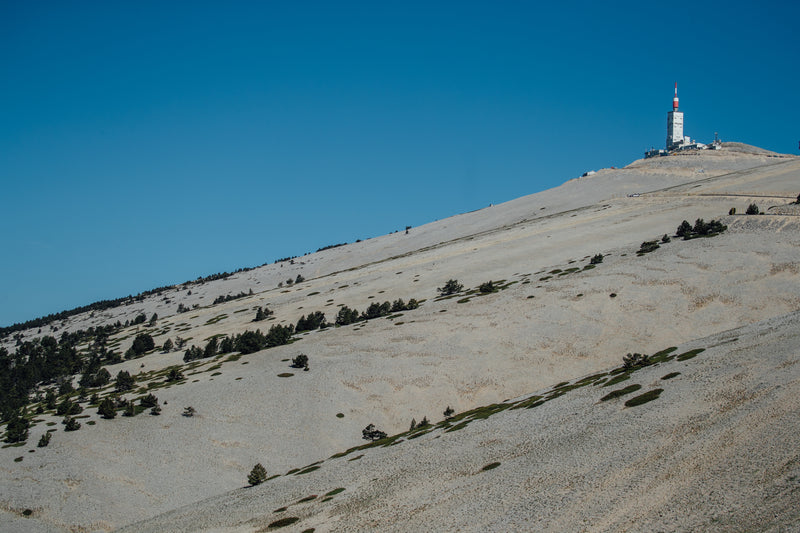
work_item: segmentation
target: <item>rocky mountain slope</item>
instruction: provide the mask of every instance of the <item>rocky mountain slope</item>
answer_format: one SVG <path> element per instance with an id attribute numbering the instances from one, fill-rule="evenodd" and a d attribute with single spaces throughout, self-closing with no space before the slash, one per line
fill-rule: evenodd
<path id="1" fill-rule="evenodd" d="M 24 332 L 22 340 L 158 313 L 157 323 L 125 327 L 111 338 L 116 349 L 126 351 L 137 334 L 148 331 L 158 344 L 181 337 L 201 347 L 212 337 L 296 323 L 300 317 L 319 310 L 332 323 L 342 305 L 364 311 L 374 302 L 417 299 L 420 307 L 355 324 L 298 334 L 295 342 L 245 355 L 232 353 L 183 364 L 183 350 L 151 354 L 107 367 L 112 376 L 124 369 L 137 377 L 137 389 L 122 396 L 134 399 L 152 391 L 161 403 L 163 413 L 105 420 L 87 404 L 78 431 L 64 432 L 54 412 L 39 415 L 26 446 L 0 449 L 0 508 L 10 531 L 111 530 L 130 523 L 131 531 L 262 530 L 277 520 L 299 518 L 286 531 L 416 530 L 421 522 L 435 530 L 663 530 L 732 529 L 744 519 L 764 530 L 796 524 L 798 449 L 791 437 L 797 430 L 797 328 L 800 222 L 791 206 L 800 191 L 800 159 L 734 145 L 718 152 L 700 152 L 634 162 L 624 169 L 606 169 L 551 190 L 401 232 L 254 269 L 225 279 L 176 287 L 126 306 L 73 317 L 44 329 Z M 608 376 L 579 381 L 618 368 L 626 352 L 652 353 L 677 346 L 674 356 L 704 347 L 702 355 L 645 366 L 616 387 Z M 364 443 L 360 431 L 371 422 L 392 436 L 406 431 L 412 419 L 439 422 L 450 405 L 457 420 L 335 459 L 329 457 Z M 729 229 L 713 237 L 684 240 L 673 237 L 679 223 L 719 219 Z M 627 408 L 623 398 L 599 401 L 606 394 L 631 384 L 642 386 L 625 397 L 663 388 L 657 400 Z M 275 478 L 254 488 L 242 489 L 252 466 L 260 461 Z M 464 291 L 444 299 L 436 291 L 450 278 L 462 282 Z M 187 379 L 166 384 L 166 370 L 179 364 Z M 309 372 L 289 367 L 299 353 L 310 357 Z M 275 311 L 270 321 L 252 322 L 258 307 Z M 34 447 L 41 434 L 56 428 L 48 448 Z M 755 202 L 766 215 L 727 214 L 732 207 L 741 214 Z M 484 294 L 475 290 L 490 279 L 501 290 Z M 653 252 L 637 254 L 643 241 L 661 243 Z M 549 400 L 529 410 L 531 393 Z M 219 296 L 243 294 L 241 298 L 212 305 Z M 181 416 L 190 405 L 196 416 Z M 113 384 L 98 392 L 110 396 Z"/>

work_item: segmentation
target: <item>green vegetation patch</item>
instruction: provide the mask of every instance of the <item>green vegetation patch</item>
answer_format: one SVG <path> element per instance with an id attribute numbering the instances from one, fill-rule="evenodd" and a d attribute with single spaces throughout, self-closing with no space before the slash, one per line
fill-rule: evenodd
<path id="1" fill-rule="evenodd" d="M 670 347 L 653 354 L 649 359 L 650 364 L 653 364 L 661 362 L 665 362 L 673 359 L 675 357 L 670 355 L 671 353 L 677 350 L 677 347 Z"/>
<path id="2" fill-rule="evenodd" d="M 275 529 L 285 527 L 295 523 L 301 519 L 298 517 L 286 517 L 275 521 L 269 524 L 267 529 Z"/>
<path id="3" fill-rule="evenodd" d="M 667 374 L 660 379 L 664 380 L 668 380 L 678 376 L 682 374 L 679 372 L 672 372 L 668 374 Z"/>
<path id="4" fill-rule="evenodd" d="M 228 316 L 227 314 L 223 313 L 223 314 L 218 315 L 208 320 L 205 324 L 206 325 L 212 325 L 217 323 L 229 317 Z"/>
<path id="5" fill-rule="evenodd" d="M 615 390 L 609 393 L 599 400 L 603 402 L 611 400 L 631 393 L 641 389 L 641 385 L 637 384 L 633 384 L 624 388 Z"/>
<path id="6" fill-rule="evenodd" d="M 494 462 L 488 464 L 483 467 L 482 467 L 481 471 L 486 471 L 494 469 L 498 467 L 502 463 L 498 462 Z"/>
<path id="7" fill-rule="evenodd" d="M 315 495 L 311 495 L 306 497 L 305 497 L 297 501 L 296 504 L 305 503 L 313 500 L 317 498 L 319 496 Z"/>
<path id="8" fill-rule="evenodd" d="M 345 488 L 341 487 L 332 490 L 325 494 L 324 493 L 324 497 L 330 497 L 340 493 L 346 490 Z"/>
<path id="9" fill-rule="evenodd" d="M 694 349 L 687 352 L 681 354 L 676 357 L 676 360 L 681 361 L 689 360 L 693 358 L 706 350 L 703 348 L 697 348 L 699 349 Z"/>
<path id="10" fill-rule="evenodd" d="M 281 507 L 273 511 L 273 513 L 279 513 L 284 512 L 289 508 L 285 507 Z"/>
<path id="11" fill-rule="evenodd" d="M 312 466 L 308 468 L 299 471 L 294 475 L 303 475 L 314 471 L 319 469 L 321 467 L 317 465 L 316 466 Z"/>
<path id="12" fill-rule="evenodd" d="M 286 378 L 294 376 L 294 374 L 292 373 L 280 373 L 282 374 L 278 374 L 277 377 Z"/>
<path id="13" fill-rule="evenodd" d="M 630 373 L 624 372 L 612 378 L 605 382 L 602 386 L 606 387 L 614 385 L 626 380 L 630 379 Z"/>
<path id="14" fill-rule="evenodd" d="M 632 398 L 626 401 L 624 405 L 627 407 L 631 407 L 640 405 L 649 402 L 658 398 L 663 390 L 664 389 L 654 389 L 638 396 Z"/>

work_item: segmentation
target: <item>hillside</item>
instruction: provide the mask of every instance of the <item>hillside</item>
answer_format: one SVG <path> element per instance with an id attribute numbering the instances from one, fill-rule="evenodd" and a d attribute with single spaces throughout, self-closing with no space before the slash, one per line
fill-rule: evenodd
<path id="1" fill-rule="evenodd" d="M 774 489 L 775 527 L 797 522 L 787 502 L 797 504 L 797 446 L 789 437 L 797 431 L 797 329 L 800 222 L 791 205 L 800 190 L 800 159 L 733 144 L 723 150 L 637 161 L 622 169 L 606 169 L 551 190 L 396 233 L 244 272 L 226 279 L 176 287 L 125 306 L 78 316 L 20 336 L 24 340 L 159 314 L 156 323 L 121 328 L 109 341 L 122 354 L 138 333 L 149 332 L 158 346 L 179 336 L 201 347 L 213 336 L 293 324 L 302 316 L 321 310 L 332 323 L 342 305 L 364 312 L 374 302 L 417 299 L 419 308 L 350 325 L 298 334 L 295 342 L 245 355 L 227 354 L 183 365 L 183 350 L 163 354 L 159 351 L 106 367 L 112 376 L 123 370 L 137 376 L 137 389 L 121 396 L 135 399 L 151 390 L 161 402 L 163 413 L 105 420 L 84 400 L 80 431 L 64 432 L 52 410 L 39 415 L 25 446 L 0 449 L 0 508 L 11 531 L 110 530 L 174 510 L 151 524 L 134 524 L 130 530 L 259 529 L 284 516 L 271 510 L 342 487 L 330 504 L 298 507 L 302 521 L 286 530 L 369 530 L 394 524 L 398 530 L 412 530 L 416 519 L 442 530 L 577 529 L 654 529 L 662 515 L 676 520 L 665 530 L 712 528 L 709 516 L 756 518 L 753 493 Z M 629 410 L 618 402 L 598 404 L 600 386 L 582 387 L 532 410 L 505 410 L 454 433 L 440 430 L 394 447 L 369 449 L 358 462 L 325 459 L 362 443 L 361 430 L 371 422 L 391 435 L 406 431 L 412 418 L 440 421 L 447 405 L 459 413 L 531 394 L 617 367 L 627 352 L 653 353 L 671 346 L 708 349 L 701 357 L 646 367 L 635 374 L 644 390 L 657 387 L 666 372 L 681 371 L 658 400 Z M 260 461 L 271 475 L 325 460 L 321 468 L 300 476 L 282 476 L 253 489 L 241 489 L 252 466 Z M 718 219 L 729 228 L 714 237 L 682 240 L 673 236 L 679 223 Z M 719 495 L 726 483 L 721 462 L 694 460 L 732 439 L 725 463 L 743 480 L 734 495 Z M 466 289 L 452 298 L 436 297 L 447 279 L 458 279 Z M 651 253 L 636 254 L 642 241 L 659 241 L 665 233 L 674 237 Z M 185 381 L 164 384 L 166 368 L 182 364 Z M 291 359 L 302 353 L 310 358 L 310 372 L 290 368 Z M 491 279 L 502 290 L 484 295 L 468 292 Z M 754 201 L 766 216 L 727 215 L 732 206 L 741 214 Z M 253 322 L 257 308 L 267 305 L 275 314 L 267 321 Z M 683 517 L 664 511 L 677 503 L 697 509 Z M 35 448 L 40 435 L 57 427 L 47 448 Z M 696 504 L 694 498 L 711 489 L 719 498 Z M 239 294 L 244 296 L 212 306 L 216 297 Z M 658 501 L 644 500 L 643 489 L 659 493 Z M 767 434 L 773 439 L 763 451 L 757 439 Z M 495 469 L 474 475 L 491 462 L 502 463 Z M 603 254 L 602 264 L 588 265 L 594 254 Z M 181 416 L 187 405 L 197 410 L 194 417 Z M 754 448 L 764 455 L 758 464 L 751 459 Z M 532 518 L 529 508 L 550 510 Z M 96 392 L 111 395 L 113 383 Z"/>

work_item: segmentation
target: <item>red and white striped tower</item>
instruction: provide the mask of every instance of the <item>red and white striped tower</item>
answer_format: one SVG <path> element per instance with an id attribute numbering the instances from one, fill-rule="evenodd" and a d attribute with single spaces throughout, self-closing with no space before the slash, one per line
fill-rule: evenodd
<path id="1" fill-rule="evenodd" d="M 673 150 L 679 147 L 684 143 L 683 126 L 683 112 L 678 111 L 679 100 L 677 94 L 677 81 L 675 84 L 675 91 L 673 101 L 673 110 L 668 113 L 666 148 L 668 150 Z"/>
<path id="2" fill-rule="evenodd" d="M 675 82 L 674 96 L 673 101 L 673 111 L 677 111 L 679 106 L 679 101 L 677 91 L 677 82 Z"/>

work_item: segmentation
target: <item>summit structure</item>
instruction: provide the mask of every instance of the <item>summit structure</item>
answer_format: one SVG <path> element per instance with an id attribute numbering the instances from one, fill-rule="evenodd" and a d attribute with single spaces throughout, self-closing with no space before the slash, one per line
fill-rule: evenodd
<path id="1" fill-rule="evenodd" d="M 658 149 L 652 148 L 645 153 L 646 158 L 658 156 L 665 156 L 677 151 L 692 150 L 718 149 L 722 146 L 716 135 L 713 143 L 709 145 L 697 142 L 684 134 L 684 113 L 679 110 L 679 101 L 676 82 L 674 88 L 674 95 L 672 105 L 672 111 L 668 112 L 667 127 L 667 133 L 665 149 Z"/>
<path id="2" fill-rule="evenodd" d="M 666 147 L 667 150 L 672 150 L 680 148 L 683 144 L 690 144 L 690 140 L 688 137 L 684 138 L 683 131 L 683 112 L 678 110 L 679 106 L 679 100 L 677 92 L 677 83 L 676 81 L 673 102 L 673 109 L 668 113 Z"/>

